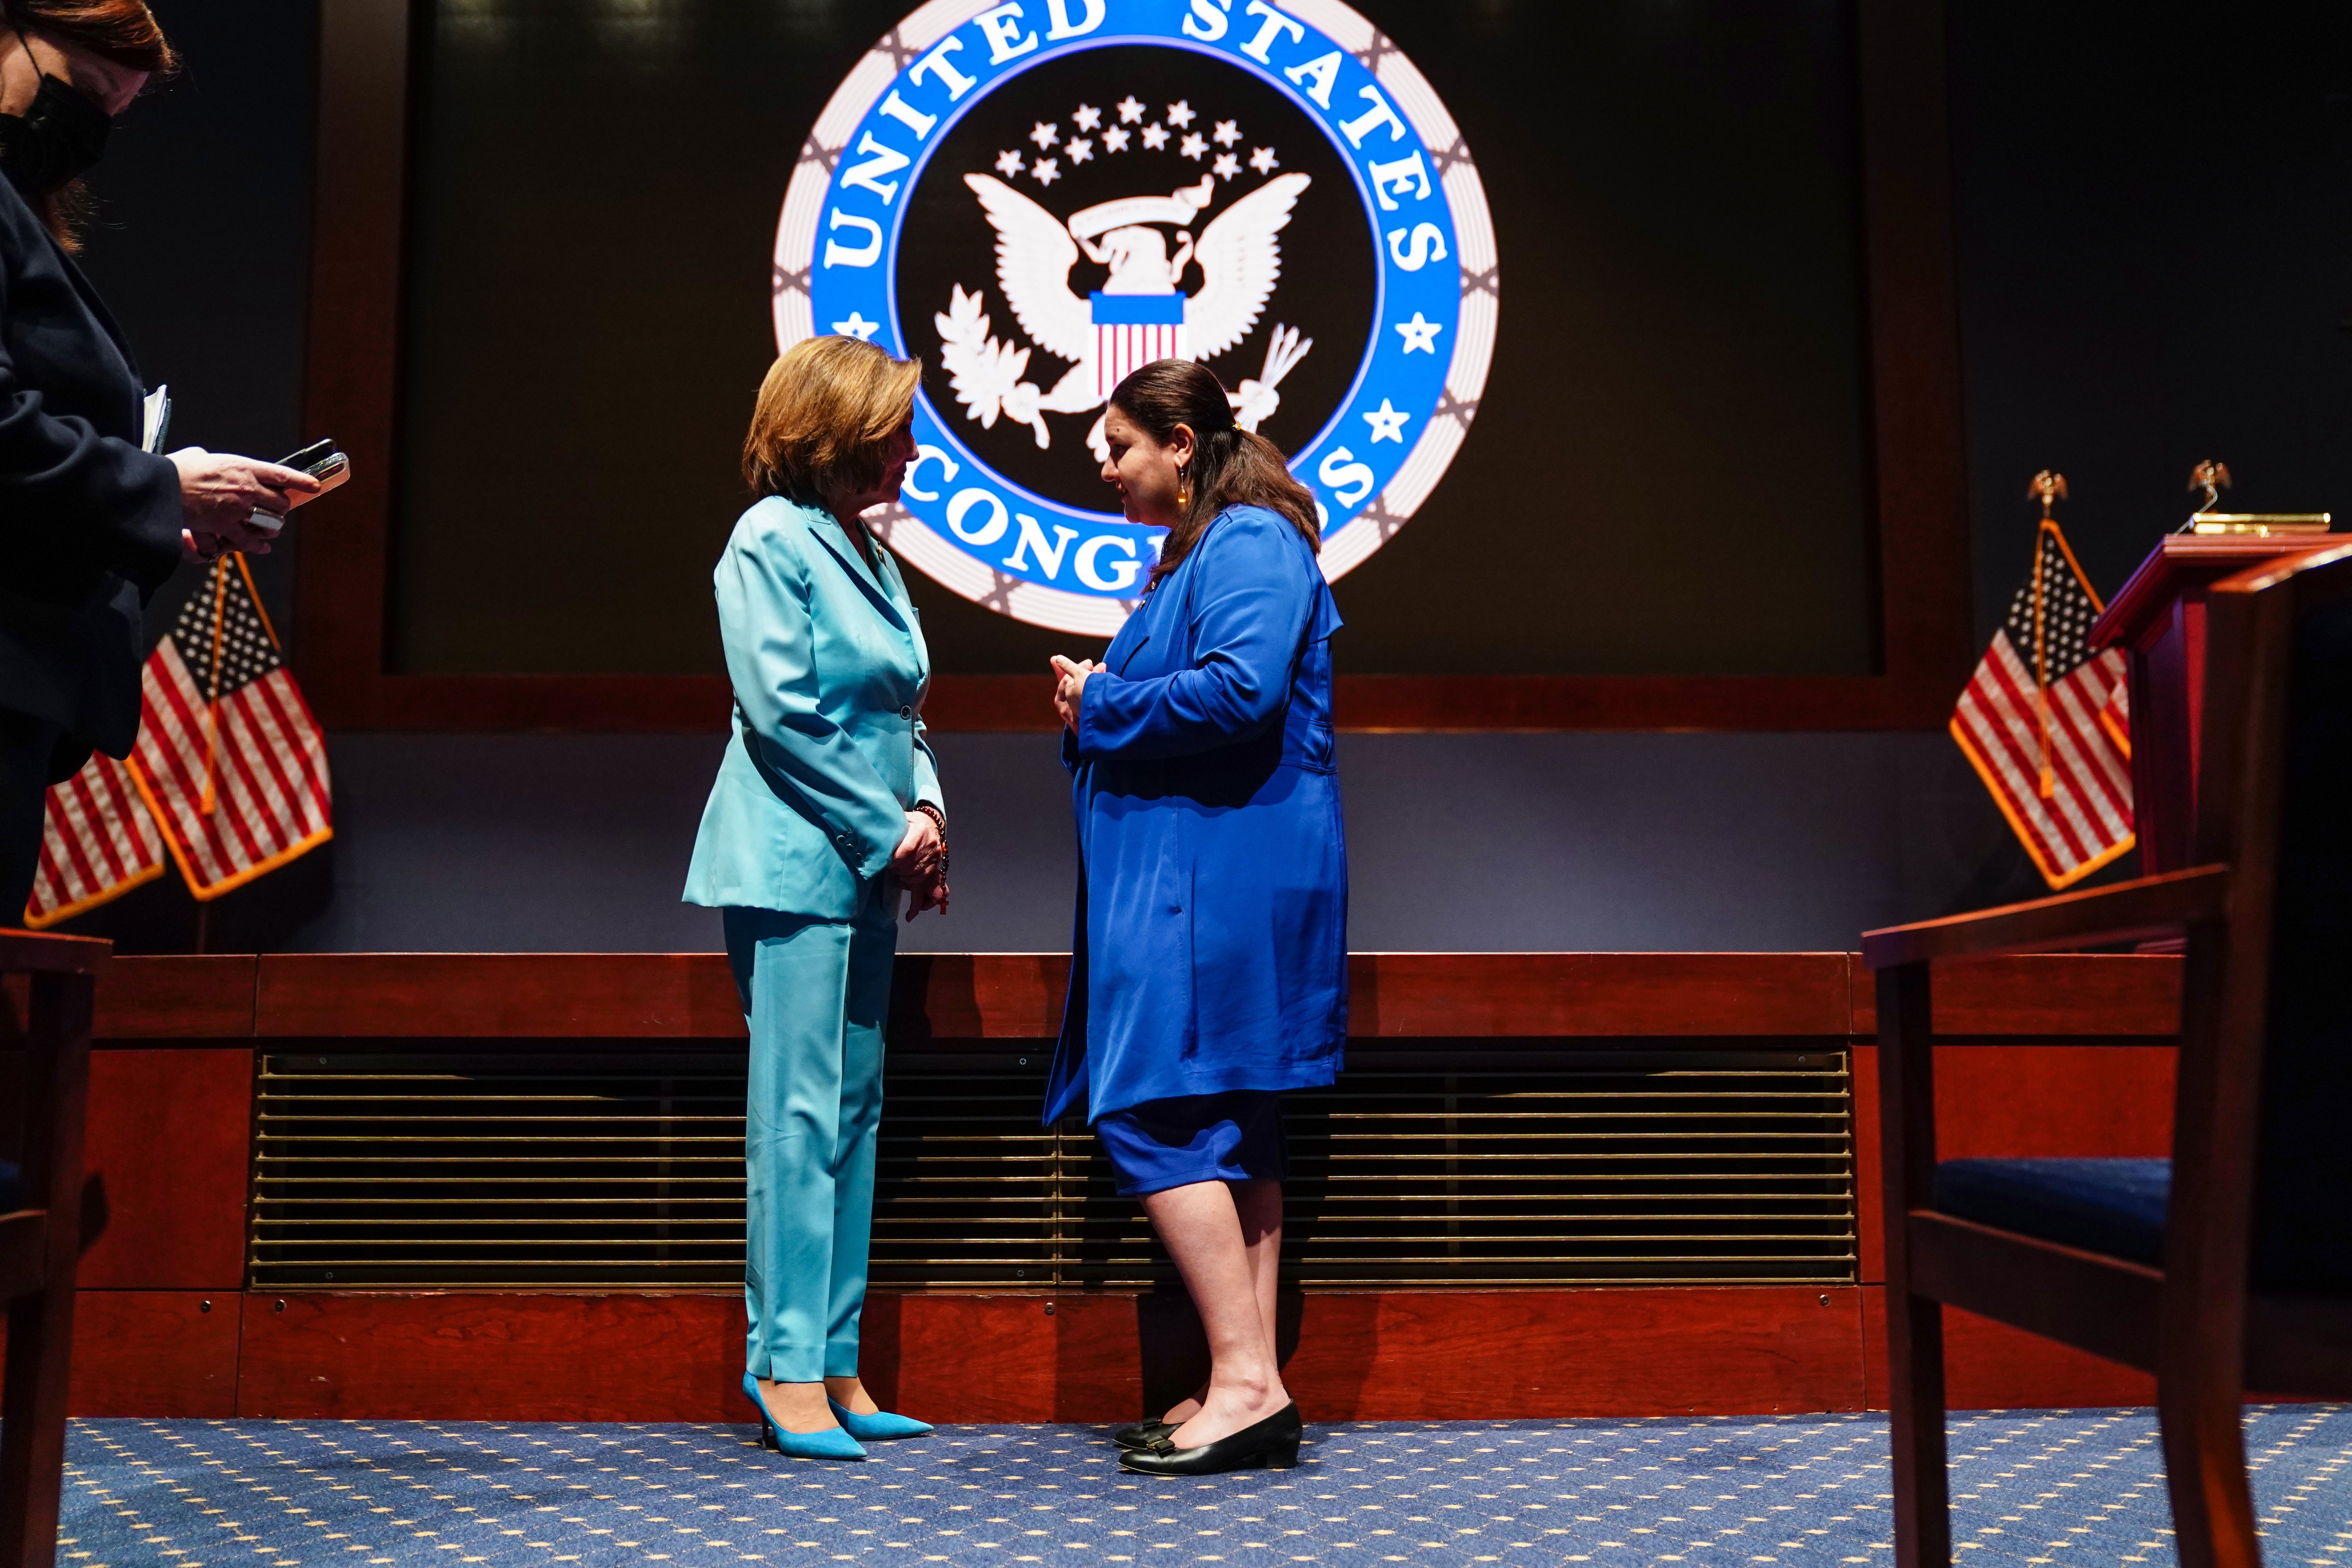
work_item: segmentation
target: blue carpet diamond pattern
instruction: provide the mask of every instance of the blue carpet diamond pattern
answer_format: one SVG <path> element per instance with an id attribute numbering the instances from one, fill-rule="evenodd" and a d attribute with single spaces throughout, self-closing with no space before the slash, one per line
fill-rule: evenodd
<path id="1" fill-rule="evenodd" d="M 1179 1480 L 1121 1472 L 1103 1428 L 1070 1426 L 948 1426 L 925 1438 L 872 1446 L 866 1464 L 784 1460 L 762 1451 L 749 1426 L 99 1419 L 74 1424 L 58 1560 L 67 1568 L 421 1568 L 857 1563 L 881 1568 L 1231 1564 L 1245 1568 L 1599 1564 L 1599 1568 L 1845 1568 L 1892 1563 L 1885 1418 L 1857 1415 L 1773 1418 L 1316 1425 L 1297 1469 Z M 2147 1410 L 1970 1413 L 1950 1426 L 1956 1558 L 1969 1568 L 2173 1563 L 2157 1426 Z M 2248 1410 L 2249 1456 L 2271 1568 L 2352 1568 L 2352 1407 L 2284 1405 Z"/>

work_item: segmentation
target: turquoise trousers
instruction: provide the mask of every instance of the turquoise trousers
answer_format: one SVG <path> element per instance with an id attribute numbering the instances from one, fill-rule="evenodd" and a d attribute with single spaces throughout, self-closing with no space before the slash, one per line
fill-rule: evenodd
<path id="1" fill-rule="evenodd" d="M 748 1372 L 760 1378 L 803 1383 L 857 1373 L 859 1320 L 866 1287 L 887 1015 L 896 941 L 894 898 L 886 885 L 873 889 L 856 919 L 840 922 L 740 907 L 722 911 L 727 949 L 751 1033 L 746 1131 Z"/>

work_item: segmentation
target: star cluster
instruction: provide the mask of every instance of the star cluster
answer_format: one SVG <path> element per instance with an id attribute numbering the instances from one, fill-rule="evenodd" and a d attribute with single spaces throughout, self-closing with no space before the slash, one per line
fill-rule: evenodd
<path id="1" fill-rule="evenodd" d="M 995 171 L 1010 181 L 1024 177 L 1049 187 L 1075 166 L 1134 151 L 1173 152 L 1227 184 L 1239 177 L 1245 166 L 1265 179 L 1282 167 L 1276 147 L 1251 142 L 1236 119 L 1216 120 L 1207 132 L 1192 129 L 1205 118 L 1184 99 L 1163 106 L 1160 114 L 1130 94 L 1108 108 L 1081 102 L 1066 116 L 1067 132 L 1062 120 L 1034 122 L 1026 138 L 1036 153 L 1004 149 L 994 161 Z M 1247 142 L 1250 149 L 1245 158 L 1239 150 Z"/>

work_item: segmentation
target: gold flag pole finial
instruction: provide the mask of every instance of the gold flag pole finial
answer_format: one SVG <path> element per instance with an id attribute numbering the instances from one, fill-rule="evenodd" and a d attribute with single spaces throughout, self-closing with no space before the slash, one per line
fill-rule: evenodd
<path id="1" fill-rule="evenodd" d="M 2068 491 L 2064 475 L 2044 468 L 2037 472 L 2031 482 L 2028 493 L 2030 499 L 2040 499 L 2042 508 L 2042 517 L 2045 521 L 2052 521 L 2053 500 L 2068 498 Z"/>
<path id="2" fill-rule="evenodd" d="M 2231 474 L 2226 465 L 2215 459 L 2204 459 L 2192 468 L 2187 487 L 2190 491 L 2203 490 L 2203 499 L 2184 528 L 2192 528 L 2201 515 L 2214 511 L 2218 505 L 2220 489 L 2232 488 Z"/>
<path id="3" fill-rule="evenodd" d="M 2038 471 L 2029 485 L 2028 496 L 2042 502 L 2042 515 L 2036 532 L 2032 581 L 2034 624 L 2035 700 L 2040 758 L 2038 795 L 2046 801 L 2054 795 L 2054 771 L 2051 758 L 2049 683 L 2045 623 L 2045 570 L 2048 559 L 2046 537 L 2059 532 L 2053 515 L 2054 501 L 2068 495 L 2064 476 L 2050 468 Z"/>

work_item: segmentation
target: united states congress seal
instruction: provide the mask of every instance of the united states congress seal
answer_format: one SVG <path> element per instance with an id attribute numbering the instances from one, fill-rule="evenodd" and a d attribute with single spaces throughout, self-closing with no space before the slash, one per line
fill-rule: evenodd
<path id="1" fill-rule="evenodd" d="M 883 37 L 838 88 L 803 147 L 784 200 L 773 259 L 774 324 L 781 347 L 818 333 L 851 334 L 926 362 L 914 422 L 920 452 L 899 502 L 872 521 L 899 555 L 959 595 L 1025 622 L 1108 637 L 1137 602 L 1160 539 L 1113 512 L 1097 474 L 1107 396 L 1138 365 L 1171 355 L 1206 363 L 1232 390 L 1236 421 L 1281 445 L 1319 503 L 1325 574 L 1335 580 L 1379 548 L 1431 494 L 1475 418 L 1496 339 L 1500 279 L 1492 226 L 1470 149 L 1433 89 L 1394 43 L 1339 0 L 932 0 Z"/>

